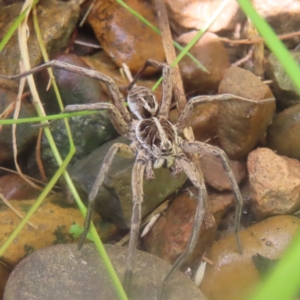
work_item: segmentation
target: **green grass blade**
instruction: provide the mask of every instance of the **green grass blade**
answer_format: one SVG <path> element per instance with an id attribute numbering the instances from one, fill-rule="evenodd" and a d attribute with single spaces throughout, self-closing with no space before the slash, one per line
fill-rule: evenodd
<path id="1" fill-rule="evenodd" d="M 300 286 L 300 231 L 292 242 L 289 248 L 281 260 L 277 265 L 274 270 L 259 287 L 254 295 L 249 300 L 263 300 L 267 299 L 278 300 L 290 300 L 295 299 Z M 264 39 L 266 44 L 276 57 L 285 69 L 291 80 L 300 92 L 300 70 L 298 65 L 284 45 L 278 38 L 270 26 L 256 11 L 249 0 L 237 0 L 244 12 L 251 20 L 253 24 Z"/>
<path id="2" fill-rule="evenodd" d="M 127 300 L 127 297 L 122 285 L 113 267 L 104 247 L 98 234 L 92 222 L 91 221 L 90 229 L 90 233 L 94 241 L 96 248 L 98 251 L 110 278 L 113 284 L 120 300 Z M 86 214 L 86 208 L 83 203 L 68 173 L 64 170 L 63 174 L 67 184 L 80 210 L 81 213 L 85 218 Z M 41 49 L 45 62 L 48 62 L 49 60 L 43 41 L 35 11 L 34 12 L 34 25 Z M 48 69 L 49 77 L 52 78 L 52 83 L 55 93 L 57 100 L 61 110 L 65 109 L 58 89 L 52 69 Z M 67 119 L 64 119 L 66 129 L 70 144 L 70 151 L 68 155 L 72 157 L 76 150 L 73 141 L 71 130 Z M 58 163 L 61 164 L 61 159 L 56 147 L 54 140 L 49 136 L 49 142 L 53 143 L 53 148 L 55 148 L 55 155 Z M 49 127 L 44 130 L 49 130 Z"/>
<path id="3" fill-rule="evenodd" d="M 57 120 L 61 119 L 87 115 L 99 113 L 99 111 L 81 111 L 79 112 L 74 112 L 58 114 L 54 115 L 25 118 L 22 119 L 22 118 L 16 120 L 12 119 L 8 119 L 2 120 L 0 118 L 0 125 L 8 125 L 25 123 L 29 123 L 40 122 L 49 120 L 49 121 L 53 120 Z"/>
<path id="4" fill-rule="evenodd" d="M 258 288 L 254 296 L 248 300 L 264 300 L 268 299 L 277 300 L 295 300 L 298 292 L 299 294 L 300 280 L 300 231 L 293 240 L 289 248 L 286 252 L 281 260 L 277 264 L 274 271 L 261 284 Z"/>
<path id="5" fill-rule="evenodd" d="M 56 183 L 62 174 L 69 163 L 75 151 L 73 153 L 71 152 L 66 158 L 50 181 L 45 188 L 41 193 L 35 202 L 31 207 L 20 223 L 18 225 L 5 242 L 0 248 L 0 256 L 2 256 L 11 243 L 12 243 L 17 236 L 25 225 L 26 225 L 30 218 L 32 216 L 42 203 L 45 198 L 49 193 Z"/>
<path id="6" fill-rule="evenodd" d="M 0 43 L 0 52 L 1 52 L 9 41 L 12 36 L 17 29 L 20 24 L 24 19 L 28 11 L 29 10 L 33 8 L 38 2 L 40 0 L 35 0 L 32 5 L 33 6 L 28 7 L 25 11 L 18 16 L 11 26 L 8 31 L 5 35 Z"/>
<path id="7" fill-rule="evenodd" d="M 253 24 L 264 39 L 266 44 L 276 57 L 285 69 L 288 75 L 291 79 L 294 84 L 300 92 L 300 70 L 298 65 L 292 57 L 288 50 L 284 45 L 279 39 L 268 23 L 258 14 L 252 5 L 250 1 L 246 0 L 237 0 L 241 7 L 245 13 L 251 20 Z"/>

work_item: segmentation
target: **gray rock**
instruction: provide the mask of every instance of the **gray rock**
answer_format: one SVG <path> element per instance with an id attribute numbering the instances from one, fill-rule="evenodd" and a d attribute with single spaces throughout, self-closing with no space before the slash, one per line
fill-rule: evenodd
<path id="1" fill-rule="evenodd" d="M 132 209 L 131 176 L 134 160 L 129 160 L 116 156 L 105 179 L 103 186 L 99 190 L 96 200 L 96 205 L 95 210 L 100 213 L 102 217 L 110 218 L 121 228 L 129 228 Z M 104 158 L 111 145 L 115 143 L 122 143 L 129 144 L 128 140 L 122 137 L 119 137 L 114 140 L 107 143 L 93 152 L 88 156 L 84 158 L 70 168 L 70 175 L 83 199 L 87 199 L 87 195 L 91 189 L 102 164 Z M 184 172 L 175 177 L 171 175 L 168 169 L 163 168 L 154 171 L 155 175 L 155 180 L 148 181 L 144 179 L 144 201 L 142 207 L 142 215 L 145 216 L 150 212 L 171 194 L 181 187 L 186 179 Z"/>
<path id="2" fill-rule="evenodd" d="M 88 155 L 93 151 L 108 141 L 116 137 L 118 134 L 111 123 L 106 111 L 100 111 L 100 113 L 83 116 L 72 117 L 68 119 L 76 151 L 70 163 L 72 165 L 76 163 L 79 160 Z M 69 141 L 65 125 L 63 120 L 59 120 L 51 123 L 51 131 L 57 147 L 62 157 L 65 158 L 70 150 Z M 48 175 L 53 175 L 57 169 L 57 163 L 54 157 L 46 136 L 43 134 L 42 143 L 42 157 L 47 176 Z"/>
<path id="3" fill-rule="evenodd" d="M 266 138 L 267 142 L 267 146 L 276 151 L 278 154 L 283 155 L 300 160 L 300 107 L 300 103 L 288 108 L 276 115 L 268 129 Z"/>
<path id="4" fill-rule="evenodd" d="M 259 0 L 252 0 L 251 2 L 254 7 L 260 16 L 266 20 L 275 32 L 277 35 L 289 33 L 296 32 L 300 30 L 300 25 L 299 21 L 300 13 L 300 1 L 288 0 L 284 1 L 278 0 L 267 0 L 263 1 Z M 295 47 L 300 41 L 299 36 L 293 36 L 295 37 L 284 40 L 284 43 L 290 48 Z"/>
<path id="5" fill-rule="evenodd" d="M 3 300 L 64 300 L 68 299 L 77 300 L 87 299 L 91 300 L 108 299 L 118 299 L 116 292 L 112 284 L 102 261 L 93 244 L 85 245 L 82 250 L 78 251 L 76 244 L 63 244 L 54 246 L 37 251 L 25 258 L 13 271 L 7 283 Z M 138 251 L 133 278 L 133 287 L 130 297 L 131 300 L 139 299 L 148 300 L 156 299 L 157 291 L 161 284 L 163 278 L 170 268 L 170 265 L 151 254 L 142 251 Z M 167 285 L 165 291 L 163 300 L 180 300 L 184 299 L 199 300 L 204 300 L 206 299 L 195 285 L 181 272 L 177 271 Z M 119 277 L 121 279 L 125 271 L 127 249 L 123 247 L 119 247 L 110 245 L 106 245 L 106 249 L 110 258 Z"/>
<path id="6" fill-rule="evenodd" d="M 267 65 L 267 73 L 269 77 L 273 80 L 274 94 L 276 98 L 278 104 L 280 108 L 286 108 L 300 103 L 300 94 L 296 87 L 293 84 L 290 78 L 287 74 L 281 63 L 279 63 L 274 54 L 270 54 L 268 58 Z M 300 61 L 300 51 L 290 51 L 290 53 L 299 65 Z"/>

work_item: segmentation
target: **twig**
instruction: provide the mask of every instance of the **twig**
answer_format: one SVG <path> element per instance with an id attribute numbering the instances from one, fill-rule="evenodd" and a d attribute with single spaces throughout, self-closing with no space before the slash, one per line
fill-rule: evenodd
<path id="1" fill-rule="evenodd" d="M 154 215 L 159 214 L 164 211 L 168 207 L 170 200 L 166 200 L 159 206 L 155 209 L 148 215 L 145 217 L 142 223 L 141 227 L 145 225 L 151 220 Z M 122 246 L 129 240 L 130 234 L 127 234 L 120 240 L 115 244 L 118 246 Z"/>
<path id="2" fill-rule="evenodd" d="M 25 217 L 15 209 L 4 196 L 0 193 L 0 199 L 13 211 L 16 215 L 22 219 Z M 37 229 L 38 229 L 37 226 L 36 226 L 30 222 L 28 220 L 28 226 L 29 224 L 32 228 Z"/>
<path id="3" fill-rule="evenodd" d="M 219 37 L 219 41 L 220 40 L 224 42 L 235 44 L 249 44 L 249 45 L 261 42 L 264 41 L 262 42 L 266 41 L 264 39 L 260 37 L 251 39 L 233 40 L 226 38 Z M 281 40 L 289 39 L 298 36 L 300 36 L 300 31 L 296 31 L 298 32 L 289 33 L 276 36 Z"/>
<path id="4" fill-rule="evenodd" d="M 252 47 L 251 47 L 246 55 L 247 56 L 245 56 L 234 63 L 233 62 L 232 66 L 236 66 L 236 67 L 241 65 L 249 60 L 253 55 L 254 48 Z"/>

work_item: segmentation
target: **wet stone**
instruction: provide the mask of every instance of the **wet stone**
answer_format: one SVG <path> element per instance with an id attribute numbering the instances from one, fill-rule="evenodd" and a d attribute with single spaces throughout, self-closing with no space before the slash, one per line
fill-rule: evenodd
<path id="1" fill-rule="evenodd" d="M 116 155 L 102 186 L 97 193 L 95 210 L 102 216 L 113 220 L 119 227 L 124 229 L 130 227 L 131 216 L 132 212 L 132 182 L 131 177 L 134 160 L 125 159 Z M 83 199 L 87 199 L 87 196 L 91 189 L 102 164 L 104 158 L 109 148 L 115 143 L 122 143 L 129 144 L 130 141 L 122 137 L 118 137 L 97 149 L 88 156 L 77 162 L 74 166 L 70 168 L 70 175 Z M 142 216 L 146 215 L 150 212 L 171 194 L 181 187 L 186 180 L 186 176 L 183 172 L 176 177 L 172 176 L 167 168 L 162 168 L 154 170 L 155 180 L 148 180 L 144 179 L 144 201 L 142 205 Z"/>
<path id="2" fill-rule="evenodd" d="M 167 209 L 164 214 L 162 214 L 153 226 L 150 231 L 143 239 L 144 244 L 147 251 L 171 263 L 173 263 L 186 248 L 194 222 L 195 213 L 197 205 L 197 190 L 194 188 L 190 188 L 189 190 L 179 194 L 173 201 Z M 203 223 L 197 243 L 193 252 L 184 263 L 182 269 L 199 259 L 206 249 L 212 244 L 215 239 L 216 233 L 216 227 L 207 229 Z M 209 196 L 209 203 L 217 225 L 220 223 L 222 217 L 228 210 L 234 201 L 232 194 L 228 193 L 224 193 L 222 194 L 213 194 Z"/>
<path id="3" fill-rule="evenodd" d="M 147 59 L 153 59 L 157 61 L 164 61 L 165 57 L 161 39 L 161 37 L 150 28 L 135 17 L 123 7 L 115 1 L 111 0 L 97 0 L 89 16 L 88 21 L 92 27 L 98 40 L 106 53 L 114 60 L 118 67 L 122 67 L 122 63 L 126 63 L 132 73 L 137 73 L 144 64 Z M 135 0 L 126 1 L 126 4 L 135 10 L 155 26 L 158 27 L 154 13 L 151 7 L 147 2 Z M 148 68 L 146 74 L 152 74 L 157 71 L 152 68 Z"/>
<path id="4" fill-rule="evenodd" d="M 264 217 L 279 214 L 288 214 L 300 208 L 300 162 L 297 160 L 275 154 L 273 151 L 267 148 L 260 148 L 253 151 L 249 154 L 247 163 L 248 167 L 250 186 L 250 193 L 253 204 L 253 208 L 256 214 L 260 217 Z"/>
<path id="5" fill-rule="evenodd" d="M 186 92 L 192 92 L 197 95 L 202 94 L 211 94 L 216 92 L 220 82 L 223 78 L 226 71 L 230 66 L 228 55 L 226 50 L 222 43 L 215 34 L 209 32 L 204 34 L 198 42 L 193 46 L 189 52 L 210 72 L 208 73 L 202 71 L 187 55 L 179 62 L 180 71 Z M 193 32 L 186 33 L 180 36 L 176 41 L 185 47 L 197 33 L 199 31 L 191 31 Z"/>
<path id="6" fill-rule="evenodd" d="M 218 134 L 219 140 L 221 147 L 231 159 L 239 159 L 245 157 L 255 146 L 261 138 L 265 135 L 267 127 L 271 122 L 275 109 L 275 101 L 263 102 L 258 104 L 247 101 L 234 100 L 228 101 L 219 102 L 219 111 Z M 250 72 L 237 67 L 232 67 L 227 70 L 224 78 L 220 83 L 218 94 L 232 94 L 252 100 L 260 100 L 274 98 L 269 87 L 263 83 L 260 79 Z"/>
<path id="7" fill-rule="evenodd" d="M 277 259 L 281 257 L 295 235 L 299 230 L 300 224 L 300 220 L 293 216 L 284 215 L 272 217 L 257 223 L 240 232 L 240 238 L 243 249 L 243 255 L 240 254 L 236 246 L 235 236 L 233 234 L 214 243 L 209 251 L 206 252 L 205 256 L 214 262 L 213 266 L 207 264 L 205 275 L 200 287 L 204 294 L 211 300 L 236 300 L 247 299 L 254 290 L 260 281 L 261 277 L 259 272 L 253 262 L 252 256 L 259 254 L 269 259 Z"/>
<path id="8" fill-rule="evenodd" d="M 204 142 L 209 140 L 210 143 L 216 140 L 218 125 L 218 103 L 206 103 L 201 105 L 194 107 L 193 112 L 193 116 L 191 117 L 190 124 L 193 130 L 194 134 L 195 140 Z M 174 125 L 177 122 L 179 113 L 177 109 L 172 109 L 169 114 L 169 119 Z"/>
<path id="9" fill-rule="evenodd" d="M 5 293 L 3 300 L 50 300 L 54 299 L 58 300 L 67 299 L 77 300 L 88 299 L 92 300 L 105 299 L 117 299 L 117 295 L 101 259 L 94 245 L 86 245 L 78 252 L 77 245 L 71 244 L 66 245 L 58 245 L 37 251 L 26 258 L 16 267 L 12 273 L 6 286 Z M 146 299 L 154 299 L 161 284 L 163 278 L 170 268 L 169 264 L 150 254 L 142 251 L 137 251 L 137 256 L 133 278 L 133 287 L 131 291 L 130 299 L 135 300 Z M 172 300 L 193 299 L 206 300 L 206 298 L 188 277 L 181 272 L 177 271 L 166 286 L 164 294 L 164 300 Z M 125 247 L 119 247 L 106 244 L 105 248 L 120 279 L 124 276 L 125 270 L 127 250 Z"/>
<path id="10" fill-rule="evenodd" d="M 40 191 L 34 188 L 30 185 L 22 178 L 17 174 L 16 174 L 10 173 L 12 174 L 5 175 L 0 177 L 0 192 L 5 199 L 9 200 L 13 199 L 14 200 L 25 200 L 32 199 L 36 197 L 40 194 Z"/>
<path id="11" fill-rule="evenodd" d="M 205 183 L 219 191 L 225 191 L 232 190 L 232 188 L 229 180 L 223 167 L 222 160 L 214 155 L 205 153 L 206 154 L 201 154 L 200 161 L 201 168 L 205 179 Z M 229 158 L 229 164 L 232 170 L 237 183 L 238 185 L 246 176 L 246 167 L 244 163 L 238 161 L 230 160 Z"/>
<path id="12" fill-rule="evenodd" d="M 95 79 L 62 69 L 53 68 L 54 75 L 64 107 L 71 104 L 84 104 L 100 102 L 105 102 L 109 100 L 109 97 L 103 92 L 99 81 Z M 50 89 L 46 89 L 49 83 L 49 76 L 46 68 L 35 76 L 40 97 L 42 99 L 46 113 L 49 114 L 59 113 L 60 111 L 58 103 L 53 89 L 53 85 L 51 85 Z M 52 59 L 89 69 L 89 66 L 79 57 L 74 54 L 60 54 Z"/>
<path id="13" fill-rule="evenodd" d="M 99 113 L 83 116 L 79 116 L 68 118 L 69 123 L 76 151 L 70 163 L 71 166 L 79 160 L 85 157 L 97 148 L 118 135 L 118 134 L 114 127 L 110 121 L 107 111 L 99 111 Z M 51 132 L 61 156 L 65 158 L 68 154 L 70 150 L 69 140 L 64 122 L 63 120 L 57 120 L 51 124 Z M 42 148 L 42 158 L 47 176 L 53 175 L 57 170 L 57 163 L 54 157 L 46 136 L 44 134 L 41 142 Z M 34 163 L 35 156 L 30 158 L 33 165 Z"/>
<path id="14" fill-rule="evenodd" d="M 76 25 L 79 15 L 79 3 L 73 1 L 65 2 L 52 0 L 50 1 L 42 1 L 37 6 L 37 16 L 39 21 L 39 25 L 41 29 L 42 38 L 49 57 L 52 57 L 58 53 L 67 46 L 70 37 Z M 5 75 L 12 75 L 20 73 L 19 66 L 20 55 L 17 30 L 8 43 L 0 53 L 0 74 Z M 15 20 L 19 16 L 23 3 L 16 3 L 0 9 L 0 22 L 1 26 L 0 31 L 0 39 L 1 41 Z M 28 39 L 28 51 L 30 58 L 31 67 L 35 67 L 43 61 L 41 52 L 33 25 L 32 16 L 30 16 L 28 24 L 30 32 Z M 14 88 L 17 92 L 18 82 L 0 79 L 0 86 Z"/>
<path id="15" fill-rule="evenodd" d="M 276 151 L 278 154 L 283 155 L 300 160 L 300 107 L 300 103 L 297 105 L 291 106 L 278 114 L 273 118 L 272 123 L 268 128 L 266 140 L 267 140 L 267 146 Z"/>
<path id="16" fill-rule="evenodd" d="M 281 64 L 279 63 L 274 54 L 269 54 L 267 62 L 267 73 L 270 78 L 273 82 L 274 92 L 279 108 L 286 108 L 300 103 L 300 95 L 298 90 L 293 84 L 291 80 L 287 75 L 285 70 Z M 298 50 L 296 51 L 290 51 L 290 53 L 299 65 L 300 61 L 300 51 Z"/>
<path id="17" fill-rule="evenodd" d="M 30 123 L 17 124 L 16 131 L 17 148 L 19 154 L 25 151 L 35 140 L 37 136 L 38 132 L 38 128 L 32 127 Z M 6 162 L 12 160 L 13 158 L 12 130 L 11 126 L 6 125 L 2 127 L 0 137 L 0 163 Z M 3 112 L 5 110 L 17 100 L 17 94 L 12 93 L 0 88 L 0 112 Z M 26 101 L 22 101 L 19 116 L 19 118 L 28 118 L 36 116 L 33 106 Z M 13 110 L 7 117 L 7 119 L 13 119 Z"/>

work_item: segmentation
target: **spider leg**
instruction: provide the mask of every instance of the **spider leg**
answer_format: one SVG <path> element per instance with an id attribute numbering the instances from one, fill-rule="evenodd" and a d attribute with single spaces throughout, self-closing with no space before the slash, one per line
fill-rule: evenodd
<path id="1" fill-rule="evenodd" d="M 178 132 L 182 132 L 185 127 L 187 127 L 193 115 L 194 107 L 200 104 L 211 102 L 230 101 L 235 100 L 248 102 L 260 104 L 267 102 L 275 101 L 275 98 L 270 98 L 262 100 L 255 100 L 249 99 L 231 94 L 220 94 L 222 95 L 204 96 L 198 96 L 191 99 L 190 99 L 185 108 L 180 115 L 176 124 L 176 129 L 177 127 Z"/>
<path id="2" fill-rule="evenodd" d="M 123 157 L 128 158 L 132 158 L 136 155 L 134 151 L 130 146 L 121 143 L 117 143 L 112 145 L 112 146 L 107 153 L 103 161 L 103 163 L 90 192 L 88 198 L 88 204 L 86 218 L 85 216 L 84 230 L 81 236 L 80 240 L 78 244 L 79 251 L 82 247 L 84 242 L 90 226 L 91 218 L 94 206 L 95 199 L 97 195 L 98 191 L 102 184 L 108 172 L 114 158 L 116 154 L 118 154 Z"/>
<path id="3" fill-rule="evenodd" d="M 215 156 L 220 158 L 222 161 L 223 167 L 230 182 L 236 201 L 237 205 L 235 213 L 235 220 L 234 229 L 236 237 L 237 245 L 240 253 L 242 253 L 242 249 L 240 240 L 239 235 L 239 230 L 241 215 L 242 211 L 243 201 L 238 185 L 233 174 L 233 172 L 229 164 L 228 158 L 225 152 L 221 149 L 215 146 L 210 145 L 202 142 L 197 141 L 193 142 L 183 141 L 181 145 L 183 151 L 193 153 L 199 153 L 204 151 Z"/>
<path id="4" fill-rule="evenodd" d="M 131 118 L 129 113 L 124 105 L 124 98 L 120 92 L 114 80 L 107 76 L 97 71 L 77 66 L 60 61 L 54 60 L 46 63 L 21 74 L 9 76 L 0 75 L 0 78 L 10 79 L 12 80 L 19 79 L 26 76 L 40 71 L 46 68 L 52 67 L 69 71 L 89 77 L 94 78 L 106 84 L 108 88 L 111 98 L 112 96 L 113 103 L 120 113 L 125 121 L 129 122 Z"/>
<path id="5" fill-rule="evenodd" d="M 85 111 L 88 110 L 107 110 L 109 115 L 109 117 L 115 128 L 118 132 L 119 134 L 124 136 L 128 136 L 129 127 L 120 113 L 114 105 L 110 103 L 98 102 L 100 103 L 97 103 L 72 105 L 70 105 L 66 106 L 63 112 Z"/>
<path id="6" fill-rule="evenodd" d="M 189 254 L 190 255 L 193 251 L 199 236 L 201 225 L 202 224 L 205 210 L 205 203 L 207 203 L 207 194 L 203 176 L 198 170 L 193 162 L 190 161 L 185 155 L 181 154 L 177 159 L 181 167 L 193 184 L 198 190 L 198 194 L 197 201 L 198 201 L 195 216 L 194 223 L 190 238 L 187 246 L 185 250 L 177 259 L 164 279 L 162 285 L 161 289 L 159 291 L 158 298 L 159 300 L 162 298 L 163 292 L 165 285 L 168 281 L 172 275 L 182 264 Z"/>
<path id="7" fill-rule="evenodd" d="M 133 204 L 133 208 L 131 222 L 130 237 L 128 251 L 126 266 L 126 270 L 124 278 L 124 288 L 127 294 L 130 288 L 132 279 L 133 267 L 134 261 L 136 254 L 137 243 L 138 239 L 141 222 L 142 215 L 141 214 L 141 207 L 143 200 L 143 178 L 147 162 L 146 156 L 144 151 L 141 151 L 138 155 L 135 163 L 133 167 L 132 176 L 132 182 Z"/>
<path id="8" fill-rule="evenodd" d="M 131 89 L 142 74 L 149 66 L 162 70 L 162 79 L 163 77 L 162 86 L 162 92 L 163 92 L 161 104 L 159 110 L 158 116 L 167 118 L 170 109 L 172 97 L 172 93 L 173 85 L 172 76 L 171 71 L 172 73 L 172 67 L 169 65 L 165 63 L 161 63 L 151 59 L 148 59 L 145 63 L 141 70 L 137 73 L 135 77 L 131 83 L 128 87 L 129 91 Z"/>

